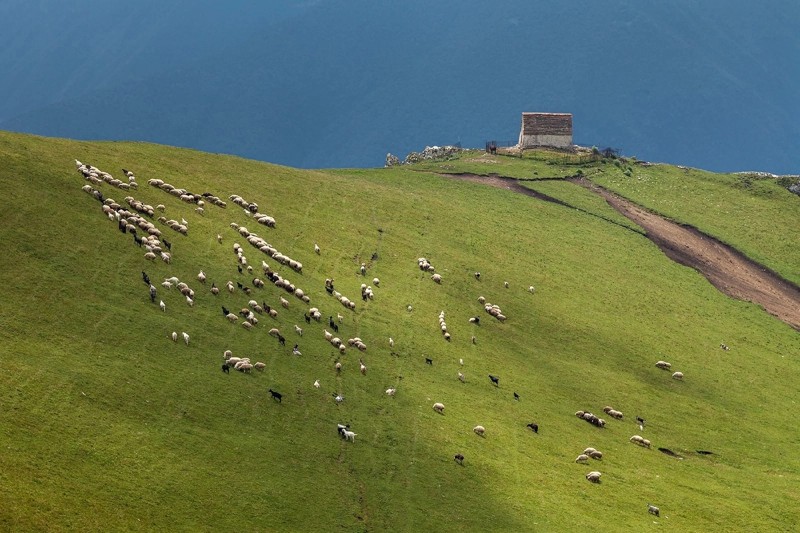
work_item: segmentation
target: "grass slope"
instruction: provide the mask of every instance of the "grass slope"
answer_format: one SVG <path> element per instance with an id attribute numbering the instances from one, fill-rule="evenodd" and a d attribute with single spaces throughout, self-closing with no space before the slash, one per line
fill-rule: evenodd
<path id="1" fill-rule="evenodd" d="M 798 440 L 791 413 L 797 401 L 799 335 L 755 306 L 722 296 L 697 273 L 668 261 L 646 238 L 600 218 L 497 189 L 449 180 L 408 168 L 312 172 L 150 144 L 82 142 L 0 133 L 0 242 L 4 243 L 0 275 L 5 290 L 0 332 L 0 528 L 9 530 L 344 531 L 582 530 L 617 531 L 664 525 L 683 531 L 797 529 L 800 513 Z M 220 304 L 236 310 L 250 299 L 239 291 L 215 297 L 194 278 L 201 268 L 220 287 L 229 279 L 251 284 L 236 272 L 232 243 L 241 241 L 251 265 L 267 259 L 232 231 L 229 223 L 245 224 L 304 265 L 304 273 L 280 272 L 308 292 L 325 317 L 343 313 L 341 337 L 361 336 L 370 348 L 365 354 L 347 352 L 341 376 L 332 369 L 337 356 L 322 335 L 323 324 L 305 324 L 300 300 L 249 332 L 221 317 Z M 117 175 L 121 166 L 135 170 L 141 187 L 131 195 L 190 222 L 188 237 L 163 229 L 173 244 L 173 264 L 146 262 L 140 249 L 103 216 L 96 200 L 80 190 L 84 180 L 74 171 L 74 157 Z M 145 184 L 152 177 L 195 191 L 242 195 L 276 218 L 276 230 L 254 225 L 239 208 L 207 206 L 205 218 L 172 196 Z M 196 290 L 196 304 L 189 308 L 178 293 L 158 288 L 167 313 L 150 303 L 141 270 L 157 281 L 175 274 Z M 219 369 L 223 349 L 267 363 L 265 373 L 224 375 Z M 626 413 L 625 421 L 610 420 L 602 431 L 573 417 L 577 409 L 599 412 L 608 403 Z M 360 302 L 357 268 L 363 260 L 381 281 L 374 302 Z M 335 278 L 337 289 L 358 302 L 356 312 L 346 311 L 323 290 L 324 278 Z M 629 444 L 636 414 L 645 417 L 652 451 Z M 428 257 L 445 279 L 440 287 L 415 267 L 417 257 Z M 479 294 L 502 307 L 508 322 L 493 321 L 476 302 Z M 275 325 L 304 352 L 297 358 L 266 333 Z M 604 451 L 603 461 L 584 466 L 572 462 L 587 445 Z M 687 375 L 680 383 L 652 365 L 663 357 Z M 358 435 L 354 444 L 338 439 L 334 423 L 347 421 Z M 275 306 L 283 293 L 268 285 L 255 298 Z M 435 320 L 443 309 L 454 340 L 444 342 Z M 190 347 L 168 340 L 171 331 L 191 333 Z M 592 468 L 604 472 L 601 485 L 589 484 L 583 477 Z M 128 194 L 102 184 L 103 193 L 120 201 Z M 655 451 L 661 445 L 685 456 L 680 461 Z M 660 520 L 646 513 L 648 501 L 662 507 Z M 285 394 L 280 405 L 265 393 L 270 387 Z M 431 411 L 435 400 L 447 405 L 443 417 Z M 463 469 L 451 460 L 456 451 L 467 456 Z M 477 423 L 488 428 L 485 439 L 471 433 Z M 501 376 L 499 389 L 490 385 L 487 373 Z M 541 426 L 537 436 L 524 427 L 532 420 Z M 388 385 L 399 388 L 395 399 L 382 393 Z M 330 393 L 341 392 L 347 400 L 336 406 Z M 359 356 L 370 368 L 365 376 L 358 373 Z M 306 329 L 302 339 L 291 330 L 295 322 Z M 483 318 L 480 327 L 466 323 L 473 314 Z M 390 335 L 396 342 L 393 356 L 386 341 Z"/>

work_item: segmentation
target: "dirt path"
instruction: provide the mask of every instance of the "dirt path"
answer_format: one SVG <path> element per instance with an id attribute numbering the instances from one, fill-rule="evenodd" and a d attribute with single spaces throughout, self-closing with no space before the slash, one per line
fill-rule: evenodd
<path id="1" fill-rule="evenodd" d="M 683 226 L 651 212 L 585 179 L 568 179 L 602 196 L 612 207 L 644 229 L 648 238 L 653 242 L 672 260 L 695 269 L 705 276 L 718 290 L 731 297 L 760 305 L 768 312 L 800 331 L 800 287 L 786 280 L 767 268 L 751 260 L 735 249 L 692 227 Z M 563 205 L 569 205 L 558 200 L 523 187 L 515 179 L 495 176 L 459 175 L 446 176 L 501 188 Z"/>

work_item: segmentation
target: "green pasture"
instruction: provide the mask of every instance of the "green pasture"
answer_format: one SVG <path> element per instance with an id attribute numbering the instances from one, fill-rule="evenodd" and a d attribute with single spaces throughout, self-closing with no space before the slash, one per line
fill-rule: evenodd
<path id="1" fill-rule="evenodd" d="M 525 184 L 581 208 L 571 209 L 503 190 L 438 177 L 442 171 L 492 173 L 472 153 L 449 162 L 385 169 L 297 170 L 239 158 L 142 143 L 81 142 L 0 132 L 0 281 L 4 288 L 0 345 L 0 531 L 602 531 L 792 531 L 800 527 L 800 437 L 792 414 L 800 398 L 799 333 L 754 305 L 726 298 L 693 270 L 674 263 L 585 190 L 568 183 Z M 153 262 L 104 215 L 75 168 L 75 158 L 122 178 L 121 167 L 134 170 L 140 188 L 127 192 L 103 184 L 97 188 L 120 203 L 128 195 L 152 205 L 165 204 L 164 216 L 190 222 L 187 237 L 156 223 L 173 246 L 173 263 Z M 229 200 L 226 210 L 207 204 L 203 217 L 190 205 L 146 183 L 155 177 L 193 192 L 243 196 L 278 221 L 275 230 L 259 225 Z M 251 287 L 263 261 L 312 297 L 309 305 L 269 284 L 248 296 L 222 288 L 230 280 Z M 221 305 L 236 312 L 252 298 L 279 309 L 277 320 L 262 315 L 252 332 L 223 318 Z M 305 266 L 301 275 L 259 252 L 229 226 L 241 224 Z M 512 161 L 518 177 L 574 175 L 575 166 L 548 163 L 545 156 Z M 339 337 L 361 337 L 369 349 L 339 355 L 323 336 L 328 316 L 344 315 Z M 609 170 L 595 181 L 658 210 L 642 186 L 666 187 L 667 178 L 649 177 L 631 194 Z M 697 194 L 685 194 L 686 212 L 729 194 L 751 194 L 708 179 Z M 225 349 L 266 364 L 265 372 L 223 374 L 220 369 Z M 752 244 L 779 271 L 792 260 L 771 236 Z M 625 413 L 601 430 L 575 417 L 577 409 L 601 414 L 607 404 Z M 196 291 L 194 307 L 159 282 L 176 275 Z M 326 277 L 358 306 L 349 312 L 323 290 Z M 444 279 L 439 286 L 417 268 L 417 258 L 427 257 Z M 588 445 L 603 451 L 603 459 L 583 466 L 573 460 Z M 240 242 L 254 274 L 239 274 L 232 244 Z M 498 323 L 478 302 L 479 295 L 500 306 L 508 321 Z M 150 302 L 142 270 L 154 281 L 167 312 Z M 681 383 L 653 365 L 661 358 L 686 375 Z M 361 301 L 360 285 L 381 278 L 373 301 Z M 335 431 L 337 423 L 351 423 L 356 442 L 344 442 Z M 324 321 L 306 325 L 303 315 L 311 305 L 320 308 Z M 444 310 L 452 341 L 444 341 L 436 317 Z M 628 442 L 635 433 L 652 440 L 652 450 Z M 169 339 L 173 331 L 190 333 L 190 346 Z M 285 348 L 266 332 L 277 326 L 286 338 Z M 603 473 L 600 485 L 583 478 L 592 469 Z M 660 506 L 660 519 L 647 513 L 648 502 Z M 284 394 L 281 404 L 269 398 L 269 387 Z M 443 416 L 432 411 L 434 401 L 446 404 Z M 487 429 L 483 439 L 471 431 L 478 423 Z M 204 286 L 195 277 L 202 268 L 209 278 Z M 217 297 L 209 292 L 212 281 L 224 290 Z M 701 217 L 694 225 L 717 234 Z M 366 280 L 357 272 L 362 261 L 368 265 Z M 500 376 L 500 387 L 490 384 L 489 373 Z M 457 452 L 466 456 L 462 467 L 452 459 Z M 346 400 L 337 406 L 331 393 L 341 393 Z M 643 432 L 634 417 L 648 419 Z M 290 355 L 296 342 L 303 356 Z M 525 427 L 538 422 L 538 435 Z M 359 374 L 360 357 L 369 371 Z M 723 226 L 738 237 L 738 226 Z"/>

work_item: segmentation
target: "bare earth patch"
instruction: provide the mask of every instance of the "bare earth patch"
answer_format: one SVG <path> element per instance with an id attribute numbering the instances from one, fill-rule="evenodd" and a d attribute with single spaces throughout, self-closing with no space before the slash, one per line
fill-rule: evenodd
<path id="1" fill-rule="evenodd" d="M 585 179 L 575 178 L 569 180 L 600 195 L 619 212 L 644 229 L 648 238 L 653 242 L 671 259 L 683 265 L 694 268 L 707 278 L 716 288 L 728 296 L 760 305 L 768 312 L 800 331 L 800 287 L 782 278 L 778 274 L 748 258 L 739 251 L 692 227 L 681 225 L 649 211 Z M 448 175 L 447 177 L 466 180 L 505 189 L 550 201 L 554 199 L 523 187 L 513 179 L 496 176 Z"/>

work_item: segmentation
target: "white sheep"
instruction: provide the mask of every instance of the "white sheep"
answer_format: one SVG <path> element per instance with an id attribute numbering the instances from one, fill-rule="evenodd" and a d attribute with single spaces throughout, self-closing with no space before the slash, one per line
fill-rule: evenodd
<path id="1" fill-rule="evenodd" d="M 431 278 L 435 283 L 440 284 L 441 284 L 442 280 L 442 278 L 440 274 L 436 273 L 431 276 Z"/>
<path id="2" fill-rule="evenodd" d="M 281 306 L 288 309 L 289 305 L 289 301 L 282 297 L 280 297 L 280 302 Z"/>
<path id="3" fill-rule="evenodd" d="M 438 413 L 443 415 L 445 407 L 442 403 L 438 402 L 434 404 L 433 405 L 433 409 Z"/>
<path id="4" fill-rule="evenodd" d="M 178 338 L 178 336 L 177 332 L 173 331 L 171 335 L 172 340 L 175 342 L 177 342 Z"/>
<path id="5" fill-rule="evenodd" d="M 535 290 L 534 286 L 531 285 L 530 287 L 529 285 L 528 292 L 533 293 L 535 292 Z"/>
<path id="6" fill-rule="evenodd" d="M 394 341 L 392 337 L 390 337 L 389 340 L 389 344 L 390 348 L 393 348 L 394 346 Z"/>
<path id="7" fill-rule="evenodd" d="M 314 250 L 316 254 L 320 254 L 320 247 L 315 242 L 314 246 Z"/>
<path id="8" fill-rule="evenodd" d="M 590 458 L 598 460 L 601 460 L 603 456 L 602 452 L 596 450 L 587 454 Z"/>
<path id="9" fill-rule="evenodd" d="M 392 387 L 390 387 L 384 392 L 389 396 L 395 396 L 396 392 L 396 388 Z"/>
<path id="10" fill-rule="evenodd" d="M 599 483 L 600 481 L 601 473 L 596 471 L 593 471 L 586 474 L 586 479 L 591 482 L 595 483 Z"/>
<path id="11" fill-rule="evenodd" d="M 473 428 L 473 431 L 479 436 L 483 437 L 485 433 L 485 429 L 483 426 L 479 425 Z"/>
<path id="12" fill-rule="evenodd" d="M 266 364 L 262 362 L 257 362 L 253 365 L 255 369 L 263 372 L 266 366 Z"/>
<path id="13" fill-rule="evenodd" d="M 682 372 L 678 371 L 677 371 L 672 374 L 672 378 L 678 380 L 683 380 L 684 375 L 683 374 Z"/>
<path id="14" fill-rule="evenodd" d="M 465 375 L 461 372 L 459 370 L 458 375 L 458 379 L 463 383 L 465 383 Z"/>
<path id="15" fill-rule="evenodd" d="M 375 277 L 372 281 L 373 285 L 374 285 L 377 287 L 381 286 L 380 285 L 380 281 L 379 278 Z"/>
<path id="16" fill-rule="evenodd" d="M 185 344 L 188 346 L 190 342 L 190 337 L 188 333 L 184 332 L 182 332 L 182 334 Z"/>
<path id="17" fill-rule="evenodd" d="M 223 356 L 225 360 L 229 360 L 233 355 L 231 350 L 225 350 L 223 354 Z"/>
<path id="18" fill-rule="evenodd" d="M 589 456 L 585 454 L 579 454 L 575 460 L 576 463 L 587 463 L 589 459 Z"/>
<path id="19" fill-rule="evenodd" d="M 659 360 L 655 365 L 656 367 L 664 370 L 668 370 L 671 368 L 671 364 L 665 361 Z"/>
<path id="20" fill-rule="evenodd" d="M 203 270 L 201 270 L 197 276 L 198 281 L 202 282 L 200 283 L 205 283 L 206 279 L 206 276 Z"/>
<path id="21" fill-rule="evenodd" d="M 318 389 L 321 387 L 319 380 L 315 380 L 313 386 Z"/>

